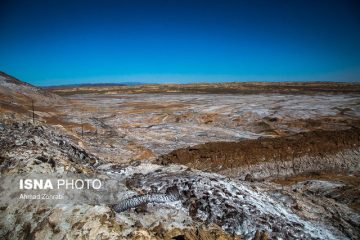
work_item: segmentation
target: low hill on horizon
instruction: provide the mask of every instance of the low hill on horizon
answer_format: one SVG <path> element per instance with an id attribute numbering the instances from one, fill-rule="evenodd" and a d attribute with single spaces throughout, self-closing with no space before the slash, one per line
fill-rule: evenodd
<path id="1" fill-rule="evenodd" d="M 260 94 L 264 93 L 285 94 L 314 94 L 318 93 L 339 94 L 360 94 L 360 83 L 330 82 L 225 82 L 223 83 L 203 83 L 181 84 L 137 84 L 129 85 L 107 84 L 88 84 L 72 86 L 60 86 L 46 88 L 51 91 L 60 95 L 68 95 L 94 93 L 101 94 L 111 93 L 112 94 L 154 93 L 175 93 L 198 94 Z"/>

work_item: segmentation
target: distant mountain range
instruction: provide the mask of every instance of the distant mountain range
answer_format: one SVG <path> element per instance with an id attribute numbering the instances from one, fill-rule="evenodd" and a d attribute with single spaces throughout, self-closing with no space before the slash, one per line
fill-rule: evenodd
<path id="1" fill-rule="evenodd" d="M 130 86 L 145 85 L 145 83 L 137 82 L 122 82 L 120 83 L 93 83 L 75 84 L 56 85 L 50 86 L 42 86 L 42 88 L 52 89 L 61 88 L 67 88 L 86 87 L 93 87 L 112 86 Z"/>

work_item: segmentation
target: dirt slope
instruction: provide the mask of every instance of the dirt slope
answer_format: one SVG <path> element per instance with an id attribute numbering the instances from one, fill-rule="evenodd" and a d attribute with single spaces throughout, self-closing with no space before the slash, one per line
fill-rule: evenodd
<path id="1" fill-rule="evenodd" d="M 235 168 L 247 167 L 253 165 L 270 162 L 284 162 L 306 157 L 320 158 L 326 155 L 336 154 L 345 150 L 359 147 L 360 143 L 360 128 L 351 128 L 353 129 L 334 131 L 319 131 L 307 132 L 285 137 L 257 139 L 255 140 L 245 140 L 237 142 L 213 142 L 176 150 L 166 155 L 161 156 L 156 162 L 164 164 L 171 163 L 185 164 L 190 167 L 194 167 L 198 169 L 217 172 Z M 360 161 L 360 156 L 357 161 Z"/>
<path id="2" fill-rule="evenodd" d="M 54 107 L 56 104 L 63 103 L 67 100 L 55 94 L 27 83 L 21 81 L 3 72 L 0 72 L 0 112 L 14 112 L 18 113 L 23 114 L 27 113 L 31 108 L 32 102 L 33 101 L 37 108 L 36 111 L 42 111 L 51 110 L 50 106 Z M 47 107 L 49 109 L 44 109 Z"/>

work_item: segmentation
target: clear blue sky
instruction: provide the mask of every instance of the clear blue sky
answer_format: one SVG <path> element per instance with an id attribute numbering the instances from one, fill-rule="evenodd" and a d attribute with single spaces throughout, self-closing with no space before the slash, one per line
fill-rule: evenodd
<path id="1" fill-rule="evenodd" d="M 72 1 L 64 0 L 22 0 L 1 0 L 0 5 L 0 70 L 35 85 L 53 85 L 92 82 L 121 82 L 125 81 L 146 82 L 162 82 L 263 81 L 298 81 L 303 80 L 360 81 L 360 1 L 333 0 L 291 0 L 285 1 L 273 0 L 253 1 L 171 0 L 167 1 L 137 0 L 119 1 L 101 0 Z"/>

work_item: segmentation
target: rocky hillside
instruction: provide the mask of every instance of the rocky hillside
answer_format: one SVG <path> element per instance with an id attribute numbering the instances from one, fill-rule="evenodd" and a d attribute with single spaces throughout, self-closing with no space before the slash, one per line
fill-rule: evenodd
<path id="1" fill-rule="evenodd" d="M 1 238 L 6 239 L 61 239 L 65 238 L 72 239 L 84 238 L 93 239 L 97 237 L 115 239 L 184 239 L 250 239 L 256 236 L 263 238 L 334 239 L 359 238 L 360 215 L 335 197 L 338 190 L 344 183 L 333 181 L 307 181 L 284 187 L 270 182 L 251 182 L 232 179 L 213 173 L 206 173 L 180 165 L 164 166 L 146 163 L 131 165 L 119 165 L 107 163 L 89 153 L 75 143 L 58 128 L 16 121 L 3 115 L 0 134 L 1 146 L 0 158 L 1 162 L 0 169 L 3 186 L 0 210 Z M 48 176 L 66 176 L 73 173 L 83 177 L 96 176 L 106 183 L 101 191 L 78 192 L 66 191 L 62 200 L 45 201 L 27 200 L 18 197 L 25 191 L 17 189 L 18 183 L 13 180 L 20 175 L 25 173 L 28 177 L 34 174 L 44 174 Z M 166 196 L 170 190 L 176 193 L 176 198 L 165 198 L 161 201 L 156 200 L 158 196 Z M 135 199 L 144 198 L 145 194 L 154 196 L 150 200 L 142 202 Z M 119 208 L 119 204 L 129 206 Z"/>
<path id="2" fill-rule="evenodd" d="M 32 108 L 32 104 L 34 104 L 36 108 L 35 111 L 45 111 L 47 107 L 51 106 L 55 106 L 60 103 L 64 103 L 66 100 L 59 96 L 48 91 L 42 89 L 21 81 L 3 72 L 0 72 L 0 112 L 14 112 L 18 113 L 27 114 Z"/>

